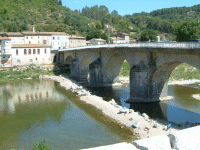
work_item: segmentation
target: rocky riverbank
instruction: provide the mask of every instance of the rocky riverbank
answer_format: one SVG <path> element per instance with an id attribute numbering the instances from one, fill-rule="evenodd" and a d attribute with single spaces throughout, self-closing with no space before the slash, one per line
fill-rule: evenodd
<path id="1" fill-rule="evenodd" d="M 113 99 L 109 102 L 104 101 L 102 97 L 99 97 L 95 95 L 93 95 L 88 91 L 74 81 L 65 77 L 61 76 L 49 76 L 45 75 L 40 77 L 42 79 L 47 79 L 54 80 L 60 83 L 60 85 L 66 89 L 76 93 L 80 98 L 80 100 L 92 105 L 103 112 L 106 115 L 112 118 L 118 122 L 118 123 L 124 125 L 120 128 L 123 128 L 124 126 L 128 128 L 132 128 L 133 132 L 133 134 L 137 136 L 137 139 L 142 139 L 158 135 L 164 134 L 166 135 L 172 132 L 182 129 L 178 125 L 162 120 L 156 120 L 149 118 L 147 114 L 140 114 L 140 112 L 135 112 L 135 111 L 131 109 L 123 108 L 124 107 L 118 105 Z"/>

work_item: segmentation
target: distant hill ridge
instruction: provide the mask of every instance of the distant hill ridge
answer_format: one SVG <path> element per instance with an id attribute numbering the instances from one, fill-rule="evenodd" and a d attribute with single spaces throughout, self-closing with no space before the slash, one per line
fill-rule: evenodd
<path id="1" fill-rule="evenodd" d="M 31 30 L 32 25 L 36 27 L 36 31 L 57 32 L 66 32 L 70 34 L 76 34 L 81 35 L 86 37 L 92 30 L 96 30 L 91 34 L 95 34 L 97 30 L 101 30 L 107 33 L 104 24 L 108 24 L 112 25 L 115 30 L 110 32 L 111 36 L 117 36 L 116 32 L 122 32 L 129 33 L 133 32 L 138 33 L 133 36 L 133 38 L 137 38 L 140 34 L 142 30 L 147 29 L 151 29 L 161 33 L 169 33 L 174 34 L 177 24 L 181 21 L 188 19 L 200 19 L 200 4 L 189 7 L 182 7 L 166 8 L 153 11 L 149 13 L 143 12 L 130 15 L 120 16 L 116 10 L 109 12 L 108 8 L 103 5 L 101 6 L 85 7 L 81 10 L 77 10 L 73 11 L 69 8 L 62 6 L 62 0 L 0 0 L 1 5 L 0 8 L 0 32 L 14 32 Z M 92 37 L 97 37 L 100 35 L 94 35 Z"/>

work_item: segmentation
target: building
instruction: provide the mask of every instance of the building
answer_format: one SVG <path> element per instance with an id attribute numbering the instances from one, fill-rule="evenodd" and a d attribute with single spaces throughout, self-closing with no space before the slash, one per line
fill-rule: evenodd
<path id="1" fill-rule="evenodd" d="M 9 37 L 11 40 L 11 44 L 46 44 L 50 46 L 52 50 L 65 49 L 69 47 L 69 35 L 64 32 L 34 32 L 34 30 L 33 28 L 33 32 L 5 32 L 3 35 L 3 37 Z"/>
<path id="2" fill-rule="evenodd" d="M 130 42 L 129 35 L 129 34 L 119 32 L 117 35 L 117 37 L 111 37 L 111 39 L 112 43 L 117 44 L 121 44 L 124 43 L 122 44 L 129 43 Z"/>
<path id="3" fill-rule="evenodd" d="M 99 45 L 106 44 L 106 40 L 99 38 L 101 39 L 95 38 L 94 38 L 89 41 L 93 44 L 91 45 Z"/>
<path id="4" fill-rule="evenodd" d="M 111 43 L 119 44 L 124 43 L 126 43 L 125 39 L 124 39 L 120 37 L 111 37 Z"/>
<path id="5" fill-rule="evenodd" d="M 125 41 L 125 43 L 129 43 L 130 39 L 129 41 L 129 34 L 119 32 L 118 35 L 118 37 L 120 37 L 124 39 Z"/>
<path id="6" fill-rule="evenodd" d="M 69 36 L 69 47 L 72 48 L 70 47 L 75 47 L 86 46 L 87 45 L 86 42 L 86 38 L 84 37 L 74 35 L 70 35 L 72 36 Z"/>
<path id="7" fill-rule="evenodd" d="M 45 44 L 13 44 L 11 48 L 12 54 L 12 66 L 26 65 L 35 64 L 50 64 L 52 63 L 51 52 L 50 46 L 49 46 Z"/>
<path id="8" fill-rule="evenodd" d="M 12 66 L 11 57 L 12 56 L 11 49 L 11 39 L 7 37 L 0 37 L 0 65 L 1 67 L 3 63 L 4 64 L 9 67 L 10 66 Z"/>

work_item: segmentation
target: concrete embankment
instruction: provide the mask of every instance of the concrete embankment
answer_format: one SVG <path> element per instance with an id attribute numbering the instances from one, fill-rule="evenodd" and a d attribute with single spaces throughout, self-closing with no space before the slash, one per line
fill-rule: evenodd
<path id="1" fill-rule="evenodd" d="M 167 135 L 161 135 L 153 137 L 135 141 L 130 144 L 128 143 L 120 143 L 112 145 L 98 147 L 94 148 L 84 149 L 85 150 L 127 150 L 200 150 L 200 133 L 200 126 L 196 126 L 198 127 L 194 127 L 171 133 Z"/>

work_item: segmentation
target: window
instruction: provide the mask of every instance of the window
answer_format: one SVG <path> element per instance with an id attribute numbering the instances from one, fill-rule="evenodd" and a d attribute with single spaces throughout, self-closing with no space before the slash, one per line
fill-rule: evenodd
<path id="1" fill-rule="evenodd" d="M 31 39 L 33 39 L 33 37 L 31 35 Z"/>
<path id="2" fill-rule="evenodd" d="M 33 54 L 36 54 L 36 50 L 34 48 L 33 50 Z"/>
<path id="3" fill-rule="evenodd" d="M 43 62 L 45 62 L 45 58 L 43 58 Z"/>
<path id="4" fill-rule="evenodd" d="M 18 55 L 18 49 L 16 49 L 16 55 Z"/>
<path id="5" fill-rule="evenodd" d="M 24 51 L 24 55 L 27 55 L 27 52 L 25 48 Z"/>
<path id="6" fill-rule="evenodd" d="M 45 55 L 47 52 L 46 47 L 45 49 Z"/>
<path id="7" fill-rule="evenodd" d="M 38 44 L 40 44 L 40 41 L 38 41 Z"/>
<path id="8" fill-rule="evenodd" d="M 55 37 L 53 37 L 53 40 L 55 40 Z"/>
<path id="9" fill-rule="evenodd" d="M 57 40 L 60 40 L 60 37 L 57 37 Z"/>
<path id="10" fill-rule="evenodd" d="M 33 62 L 33 59 L 30 59 L 30 62 Z"/>
<path id="11" fill-rule="evenodd" d="M 22 61 L 18 59 L 17 62 L 20 63 Z"/>
<path id="12" fill-rule="evenodd" d="M 31 44 L 31 41 L 29 41 L 29 44 Z"/>
<path id="13" fill-rule="evenodd" d="M 37 54 L 40 54 L 40 49 L 37 49 Z"/>
<path id="14" fill-rule="evenodd" d="M 39 40 L 39 35 L 38 38 Z"/>
<path id="15" fill-rule="evenodd" d="M 28 36 L 25 38 L 28 39 Z"/>
<path id="16" fill-rule="evenodd" d="M 31 49 L 29 49 L 28 54 L 31 55 Z"/>

